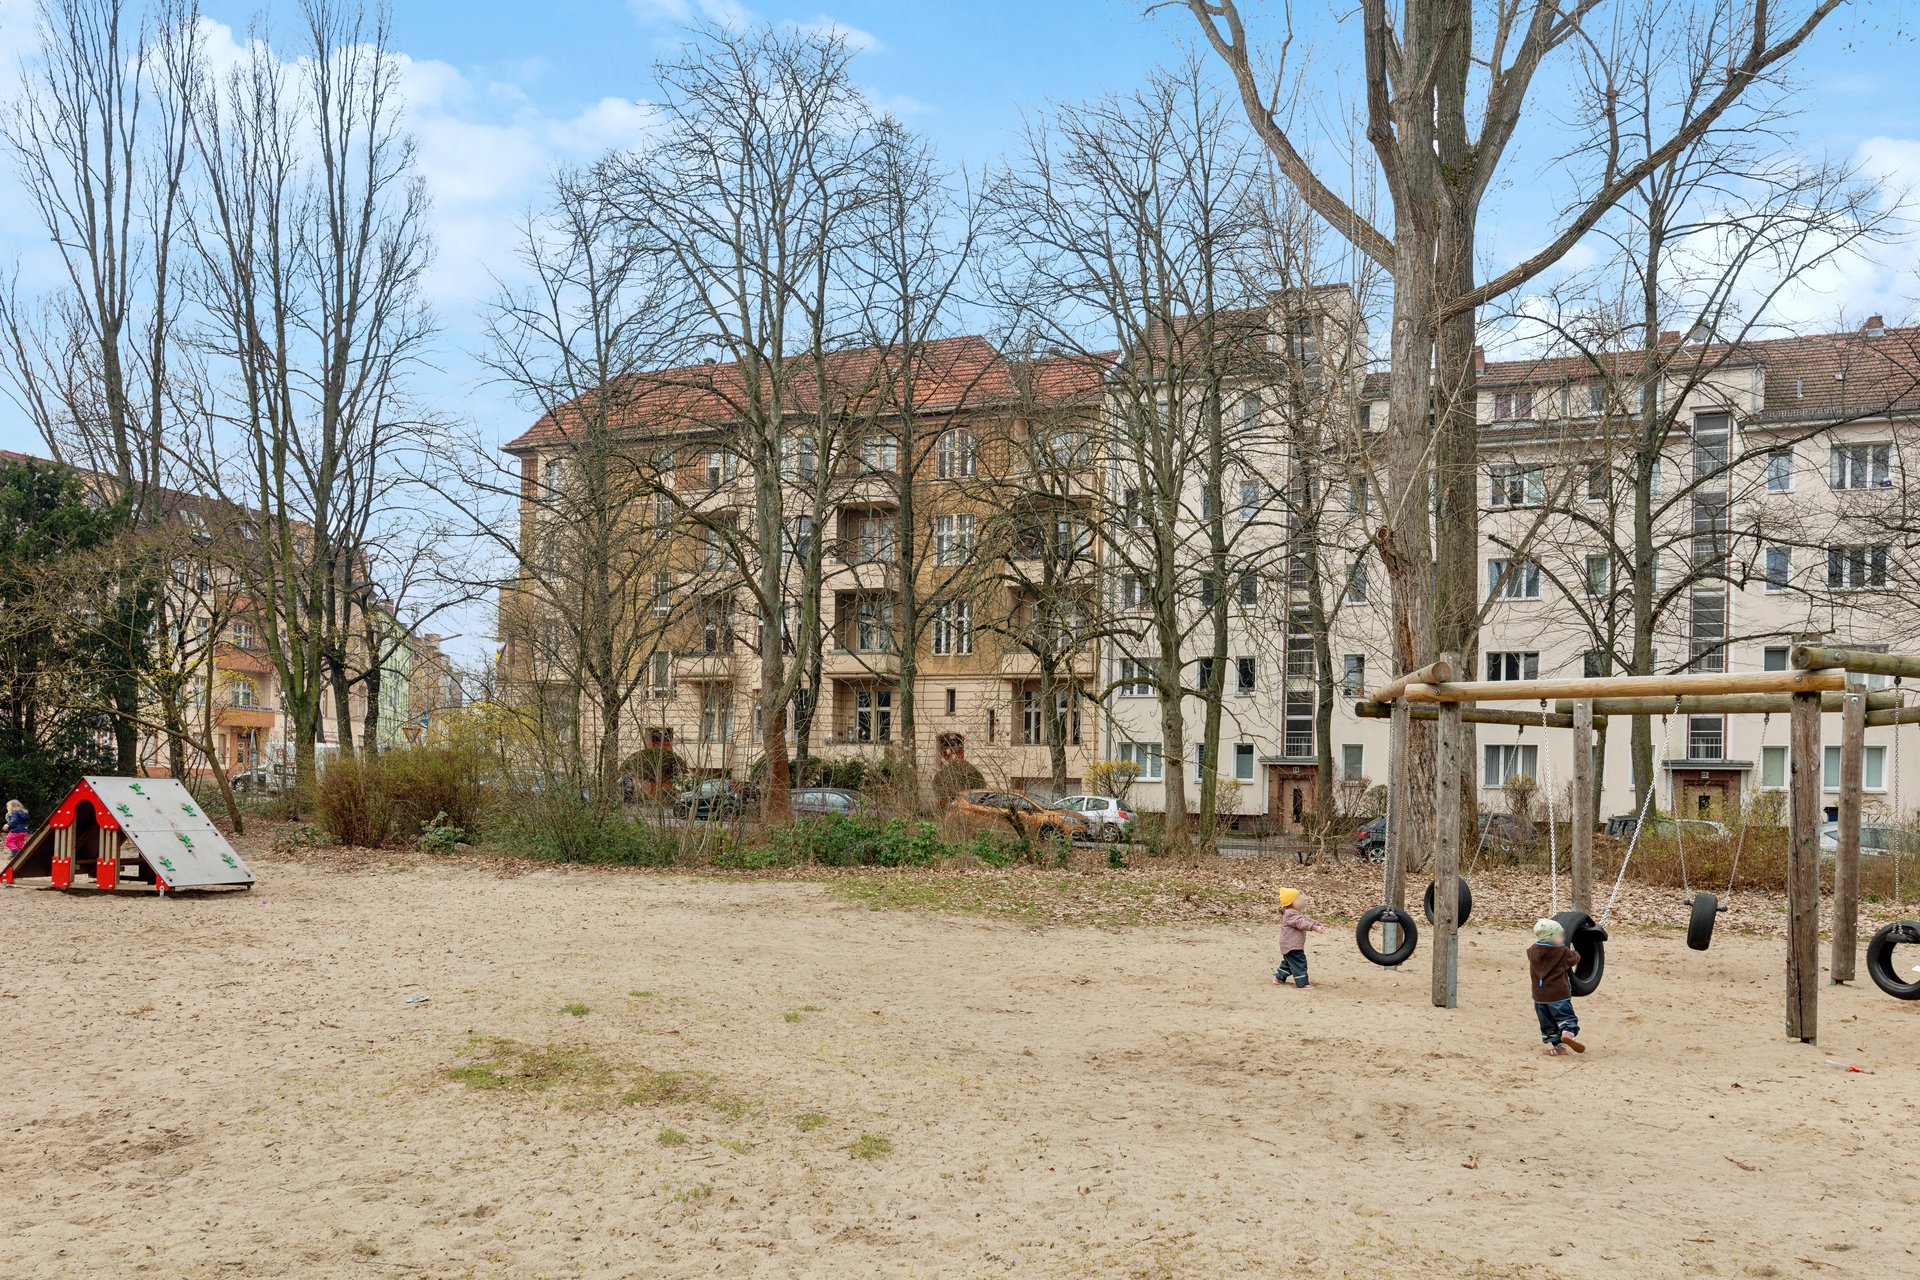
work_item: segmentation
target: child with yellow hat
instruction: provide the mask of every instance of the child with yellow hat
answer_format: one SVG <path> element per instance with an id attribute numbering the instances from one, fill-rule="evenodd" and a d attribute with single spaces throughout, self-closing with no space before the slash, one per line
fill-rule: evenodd
<path id="1" fill-rule="evenodd" d="M 1274 984 L 1284 986 L 1290 976 L 1298 988 L 1304 989 L 1310 986 L 1305 946 L 1307 933 L 1322 931 L 1325 926 L 1305 913 L 1306 894 L 1294 887 L 1281 887 L 1277 893 L 1282 912 L 1280 934 L 1281 962 L 1273 977 Z"/>

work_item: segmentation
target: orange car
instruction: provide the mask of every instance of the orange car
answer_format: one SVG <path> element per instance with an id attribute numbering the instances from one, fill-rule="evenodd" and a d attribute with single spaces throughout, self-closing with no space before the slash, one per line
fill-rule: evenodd
<path id="1" fill-rule="evenodd" d="M 963 793 L 953 802 L 952 811 L 963 818 L 1004 828 L 1011 820 L 1026 836 L 1047 839 L 1085 838 L 1090 829 L 1087 819 L 1080 813 L 1048 806 L 1018 792 L 978 790 Z"/>

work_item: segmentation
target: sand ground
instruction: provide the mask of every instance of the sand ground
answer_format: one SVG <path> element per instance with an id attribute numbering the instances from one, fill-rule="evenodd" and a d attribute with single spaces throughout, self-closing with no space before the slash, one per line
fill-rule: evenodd
<path id="1" fill-rule="evenodd" d="M 1823 990 L 1819 1047 L 1784 1042 L 1780 943 L 1732 936 L 1696 955 L 1669 932 L 1617 937 L 1603 990 L 1580 1005 L 1592 1051 L 1580 1059 L 1539 1057 L 1518 929 L 1469 926 L 1459 1011 L 1432 1010 L 1424 958 L 1402 973 L 1367 966 L 1342 931 L 1315 940 L 1313 992 L 1273 988 L 1271 928 L 1047 929 L 843 905 L 819 885 L 555 871 L 506 877 L 473 867 L 350 871 L 262 860 L 254 894 L 173 899 L 0 891 L 8 974 L 0 1004 L 0 1045 L 13 1095 L 0 1135 L 7 1194 L 0 1267 L 5 1277 L 1070 1276 L 1878 1276 L 1920 1269 L 1920 1181 L 1914 1162 L 1920 1011 L 1863 986 Z M 1827 1069 L 1827 1057 L 1874 1066 L 1872 1076 Z M 863 1134 L 891 1149 L 856 1157 Z"/>

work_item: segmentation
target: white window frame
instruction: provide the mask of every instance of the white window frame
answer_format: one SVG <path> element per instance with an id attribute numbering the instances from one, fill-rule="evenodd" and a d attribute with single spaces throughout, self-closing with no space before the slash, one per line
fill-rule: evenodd
<path id="1" fill-rule="evenodd" d="M 1523 600 L 1536 601 L 1541 599 L 1541 569 L 1538 561 L 1528 558 L 1489 558 L 1487 562 L 1489 598 L 1510 601 Z M 1518 572 L 1507 572 L 1508 565 L 1517 565 Z"/>
<path id="2" fill-rule="evenodd" d="M 933 632 L 933 653 L 942 656 L 964 656 L 973 653 L 973 628 L 970 601 L 949 601 L 938 606 L 935 610 Z"/>
<path id="3" fill-rule="evenodd" d="M 1768 594 L 1778 594 L 1789 590 L 1792 582 L 1791 550 L 1787 546 L 1769 545 L 1763 550 L 1763 591 Z M 1774 570 L 1775 556 L 1781 561 L 1781 573 L 1776 577 Z"/>
<path id="4" fill-rule="evenodd" d="M 1485 743 L 1483 754 L 1483 789 L 1500 789 L 1508 778 L 1522 773 L 1538 779 L 1538 745 L 1533 743 Z"/>
<path id="5" fill-rule="evenodd" d="M 1252 743 L 1234 743 L 1234 780 L 1242 784 L 1251 784 L 1255 779 L 1256 753 Z"/>
<path id="6" fill-rule="evenodd" d="M 1539 651 L 1520 651 L 1490 650 L 1485 652 L 1484 668 L 1486 672 L 1486 679 L 1491 682 L 1506 681 L 1533 680 L 1539 677 Z"/>
<path id="7" fill-rule="evenodd" d="M 1837 491 L 1852 491 L 1893 487 L 1893 445 L 1885 441 L 1858 441 L 1830 445 L 1828 478 L 1830 489 Z"/>
<path id="8" fill-rule="evenodd" d="M 1115 697 L 1152 697 L 1155 692 L 1153 670 L 1150 664 L 1144 660 L 1122 657 L 1119 661 L 1115 691 Z"/>
<path id="9" fill-rule="evenodd" d="M 950 428 L 939 436 L 936 442 L 936 477 L 944 480 L 970 478 L 977 473 L 977 448 L 971 432 L 963 428 Z"/>
<path id="10" fill-rule="evenodd" d="M 1122 741 L 1118 746 L 1118 757 L 1121 761 L 1135 764 L 1140 769 L 1136 780 L 1144 782 L 1160 782 L 1164 776 L 1164 750 L 1162 742 L 1144 742 Z"/>
<path id="11" fill-rule="evenodd" d="M 951 514 L 936 517 L 934 524 L 934 548 L 936 564 L 943 566 L 963 565 L 972 559 L 976 543 L 977 519 L 973 514 Z"/>
<path id="12" fill-rule="evenodd" d="M 1834 544 L 1827 548 L 1827 589 L 1835 591 L 1863 591 L 1888 589 L 1890 583 L 1889 564 L 1892 558 L 1891 544 Z M 1841 572 L 1837 581 L 1835 573 L 1836 556 L 1840 557 Z M 1857 567 L 1863 569 L 1860 575 L 1853 573 Z M 1851 580 L 1863 575 L 1865 581 Z"/>
<path id="13" fill-rule="evenodd" d="M 1790 447 L 1780 447 L 1768 450 L 1765 456 L 1765 490 L 1769 493 L 1792 493 L 1795 467 L 1795 451 Z"/>
<path id="14" fill-rule="evenodd" d="M 1506 463 L 1489 466 L 1489 507 L 1493 510 L 1523 509 L 1541 506 L 1544 501 L 1544 466 Z"/>

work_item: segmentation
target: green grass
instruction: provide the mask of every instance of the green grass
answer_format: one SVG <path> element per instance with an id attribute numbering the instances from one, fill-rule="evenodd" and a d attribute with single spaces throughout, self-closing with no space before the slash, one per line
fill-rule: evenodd
<path id="1" fill-rule="evenodd" d="M 721 1139 L 718 1144 L 738 1154 L 747 1154 L 752 1148 L 752 1144 L 744 1139 Z"/>
<path id="2" fill-rule="evenodd" d="M 660 1146 L 676 1147 L 685 1145 L 688 1141 L 687 1135 L 671 1128 L 663 1128 L 657 1134 L 656 1141 Z"/>
<path id="3" fill-rule="evenodd" d="M 786 1011 L 782 1016 L 784 1021 L 791 1024 L 801 1022 L 803 1015 L 798 1011 Z"/>
<path id="4" fill-rule="evenodd" d="M 883 1136 L 869 1133 L 863 1133 L 848 1146 L 849 1155 L 857 1159 L 873 1159 L 892 1152 L 891 1140 Z"/>
<path id="5" fill-rule="evenodd" d="M 828 1121 L 828 1117 L 818 1112 L 808 1112 L 797 1117 L 797 1126 L 803 1132 L 808 1132 L 825 1125 Z"/>
<path id="6" fill-rule="evenodd" d="M 561 1012 L 573 1016 L 583 1016 L 590 1012 L 590 1008 L 586 1003 L 574 1002 L 562 1006 Z"/>
<path id="7" fill-rule="evenodd" d="M 492 1091 L 544 1092 L 557 1086 L 585 1089 L 601 1088 L 612 1079 L 612 1068 L 602 1057 L 583 1047 L 560 1045 L 533 1046 L 509 1038 L 476 1036 L 467 1042 L 471 1060 L 446 1072 L 447 1078 L 477 1090 Z"/>
<path id="8" fill-rule="evenodd" d="M 710 1077 L 698 1072 L 643 1070 L 622 1098 L 624 1104 L 656 1107 L 696 1102 L 730 1118 L 737 1118 L 752 1109 L 747 1101 L 719 1089 Z"/>
<path id="9" fill-rule="evenodd" d="M 713 1189 L 712 1184 L 700 1183 L 675 1192 L 673 1198 L 678 1203 L 691 1203 L 706 1199 L 712 1195 Z"/>
<path id="10" fill-rule="evenodd" d="M 627 993 L 631 998 L 644 999 L 653 997 L 656 994 L 650 990 L 632 990 Z"/>

